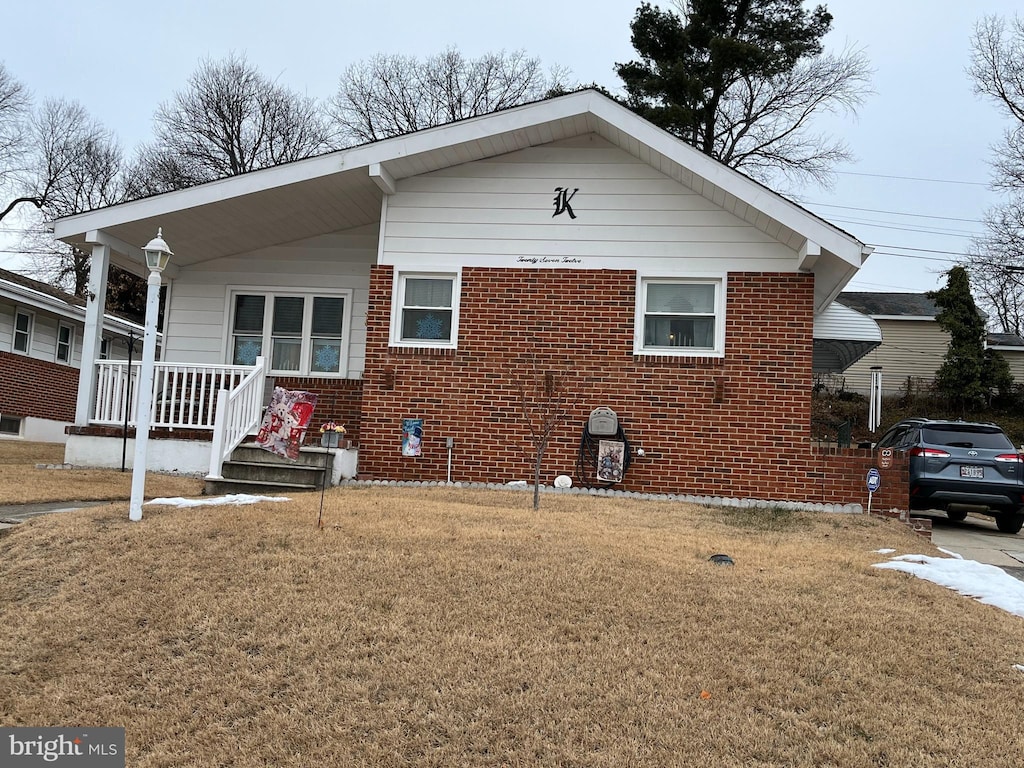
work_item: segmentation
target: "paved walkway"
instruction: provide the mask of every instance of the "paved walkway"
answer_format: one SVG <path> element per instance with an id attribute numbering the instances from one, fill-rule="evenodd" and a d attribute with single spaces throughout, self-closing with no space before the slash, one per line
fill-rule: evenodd
<path id="1" fill-rule="evenodd" d="M 73 501 L 69 502 L 59 502 L 13 505 L 0 505 L 0 531 L 36 516 L 44 514 L 72 511 L 83 508 L 108 504 L 113 502 L 107 501 Z"/>

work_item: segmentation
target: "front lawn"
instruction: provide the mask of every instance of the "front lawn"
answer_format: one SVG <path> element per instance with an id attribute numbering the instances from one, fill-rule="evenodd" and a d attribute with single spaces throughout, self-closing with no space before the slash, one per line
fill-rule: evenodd
<path id="1" fill-rule="evenodd" d="M 528 493 L 376 487 L 328 490 L 322 531 L 315 527 L 321 496 L 304 494 L 287 503 L 188 509 L 147 506 L 141 523 L 128 522 L 126 503 L 37 518 L 0 536 L 0 725 L 126 726 L 128 766 L 549 766 L 708 765 L 864 766 L 1019 765 L 1024 749 L 1019 723 L 1024 706 L 1022 619 L 907 575 L 870 567 L 887 558 L 873 550 L 939 553 L 896 522 L 846 515 L 708 509 L 674 502 L 546 495 L 533 513 Z M 715 553 L 729 554 L 734 567 L 709 563 Z"/>

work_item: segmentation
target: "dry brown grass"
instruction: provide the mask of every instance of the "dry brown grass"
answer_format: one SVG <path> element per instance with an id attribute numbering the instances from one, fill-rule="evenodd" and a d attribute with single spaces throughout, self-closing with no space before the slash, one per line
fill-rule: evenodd
<path id="1" fill-rule="evenodd" d="M 61 464 L 65 451 L 61 444 L 0 440 L 0 504 L 18 504 L 68 501 L 127 500 L 131 496 L 131 471 L 123 473 L 118 470 L 66 469 L 37 469 L 36 464 Z M 188 496 L 195 496 L 201 493 L 203 481 L 194 477 L 147 473 L 146 498 Z"/>
<path id="2" fill-rule="evenodd" d="M 147 506 L 142 523 L 129 523 L 125 503 L 39 518 L 0 538 L 0 719 L 2 725 L 125 725 L 131 766 L 670 766 L 870 766 L 1021 765 L 1024 677 L 1011 666 L 1022 661 L 1022 620 L 910 576 L 871 568 L 880 546 L 935 554 L 931 546 L 895 523 L 854 516 L 710 510 L 676 503 L 545 495 L 540 513 L 529 510 L 529 493 L 349 487 L 327 491 L 324 530 L 315 530 L 319 495 L 298 496 L 292 503 L 183 510 Z M 711 565 L 706 558 L 721 551 L 734 557 L 735 567 Z"/>

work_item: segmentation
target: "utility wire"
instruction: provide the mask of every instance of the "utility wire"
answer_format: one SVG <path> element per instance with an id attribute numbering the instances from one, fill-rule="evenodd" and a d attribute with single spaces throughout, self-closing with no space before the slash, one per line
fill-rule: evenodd
<path id="1" fill-rule="evenodd" d="M 845 175 L 902 180 L 935 183 L 955 184 L 964 185 L 988 187 L 990 185 L 986 182 L 981 182 L 945 179 L 938 179 L 918 177 L 892 175 L 845 171 L 835 171 L 839 175 Z"/>

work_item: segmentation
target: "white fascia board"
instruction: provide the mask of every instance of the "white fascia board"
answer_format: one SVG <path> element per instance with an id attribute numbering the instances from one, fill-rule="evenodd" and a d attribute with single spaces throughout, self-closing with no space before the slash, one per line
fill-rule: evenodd
<path id="1" fill-rule="evenodd" d="M 93 211 L 58 219 L 53 222 L 54 237 L 58 239 L 139 220 L 154 217 L 295 183 L 341 171 L 339 157 L 341 151 L 330 154 L 293 162 L 210 182 L 197 186 L 165 193 Z"/>
<path id="2" fill-rule="evenodd" d="M 30 288 L 5 281 L 0 281 L 0 296 L 4 296 L 17 303 L 35 308 L 53 312 L 70 319 L 76 319 L 76 312 L 77 306 L 61 299 Z M 81 312 L 84 316 L 84 308 Z"/>
<path id="3" fill-rule="evenodd" d="M 872 314 L 871 316 L 874 320 L 897 321 L 922 321 L 935 322 L 936 318 L 932 316 L 906 315 L 892 315 Z"/>

